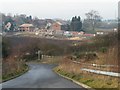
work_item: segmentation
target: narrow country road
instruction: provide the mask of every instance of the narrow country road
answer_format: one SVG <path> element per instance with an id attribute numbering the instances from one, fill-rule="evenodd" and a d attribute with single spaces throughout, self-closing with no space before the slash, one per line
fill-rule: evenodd
<path id="1" fill-rule="evenodd" d="M 52 70 L 55 66 L 56 65 L 40 64 L 29 64 L 30 70 L 26 73 L 19 77 L 3 83 L 2 86 L 2 88 L 82 88 L 79 90 L 86 90 L 84 89 L 78 85 L 77 85 L 74 83 L 61 77 L 52 71 Z"/>

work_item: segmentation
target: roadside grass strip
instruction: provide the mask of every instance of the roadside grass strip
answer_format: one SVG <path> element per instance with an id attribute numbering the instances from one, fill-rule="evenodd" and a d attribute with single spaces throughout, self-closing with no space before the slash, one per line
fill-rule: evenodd
<path id="1" fill-rule="evenodd" d="M 73 75 L 69 76 L 63 75 L 66 73 L 61 73 L 57 71 L 57 68 L 54 68 L 53 71 L 55 72 L 60 76 L 71 81 L 76 84 L 79 85 L 84 88 L 88 90 L 96 90 L 92 88 L 91 87 L 77 81 L 78 80 L 71 79 L 75 77 Z"/>
<path id="2" fill-rule="evenodd" d="M 5 77 L 2 77 L 2 82 L 5 82 L 18 77 L 22 75 L 28 71 L 29 69 L 28 65 L 26 65 L 25 69 L 20 72 L 16 72 L 13 74 L 6 75 Z"/>
<path id="3" fill-rule="evenodd" d="M 68 71 L 64 71 L 66 70 L 61 69 L 58 67 L 57 67 L 53 69 L 56 73 L 62 77 L 67 79 L 83 87 L 84 88 L 88 89 L 89 90 L 119 90 L 118 77 L 110 77 L 105 75 L 101 75 L 101 73 L 99 77 L 97 74 L 93 74 L 84 72 L 79 74 L 70 72 Z"/>

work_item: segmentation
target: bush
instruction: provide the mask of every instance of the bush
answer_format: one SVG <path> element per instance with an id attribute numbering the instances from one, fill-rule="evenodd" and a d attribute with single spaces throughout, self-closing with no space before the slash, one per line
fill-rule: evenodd
<path id="1" fill-rule="evenodd" d="M 82 53 L 77 53 L 76 56 L 78 59 L 90 60 L 94 60 L 94 59 L 98 58 L 97 54 L 93 52 L 86 52 Z"/>
<path id="2" fill-rule="evenodd" d="M 102 47 L 101 49 L 100 47 L 100 52 L 105 53 L 107 52 L 107 48 L 106 47 Z"/>

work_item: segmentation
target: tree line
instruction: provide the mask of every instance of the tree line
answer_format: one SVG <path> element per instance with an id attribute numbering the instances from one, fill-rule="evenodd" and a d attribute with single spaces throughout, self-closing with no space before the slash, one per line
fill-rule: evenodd
<path id="1" fill-rule="evenodd" d="M 81 16 L 76 16 L 72 17 L 70 21 L 65 21 L 67 22 L 66 25 L 61 26 L 66 30 L 69 31 L 82 31 L 80 30 L 87 32 L 92 32 L 90 31 L 94 32 L 96 28 L 113 28 L 117 27 L 117 23 L 112 23 L 108 24 L 107 22 L 102 22 L 102 18 L 98 11 L 90 10 L 92 11 L 90 11 L 86 13 L 85 14 L 86 18 L 82 20 L 81 21 Z M 36 17 L 34 17 L 30 15 L 28 16 L 24 14 L 16 15 L 12 16 L 11 14 L 6 15 L 2 13 L 0 13 L 2 17 L 2 30 L 6 29 L 4 27 L 9 21 L 11 24 L 11 26 L 9 30 L 11 31 L 18 28 L 18 26 L 25 23 L 29 23 L 32 24 L 37 28 L 42 29 L 40 28 L 45 28 L 48 23 L 53 23 L 56 21 L 52 19 L 40 19 Z"/>

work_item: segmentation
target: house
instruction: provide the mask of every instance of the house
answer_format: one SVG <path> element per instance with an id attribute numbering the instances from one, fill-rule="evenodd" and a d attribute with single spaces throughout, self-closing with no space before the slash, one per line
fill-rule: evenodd
<path id="1" fill-rule="evenodd" d="M 62 30 L 61 27 L 62 24 L 60 22 L 56 22 L 52 24 L 51 27 L 52 30 Z"/>
<path id="2" fill-rule="evenodd" d="M 51 28 L 49 29 L 55 30 L 59 30 L 68 31 L 69 29 L 69 25 L 65 22 L 56 22 L 52 24 L 51 23 Z"/>
<path id="3" fill-rule="evenodd" d="M 30 31 L 30 32 L 35 30 L 35 27 L 31 24 L 26 24 L 28 23 L 24 24 L 23 24 L 19 26 L 19 31 Z"/>

